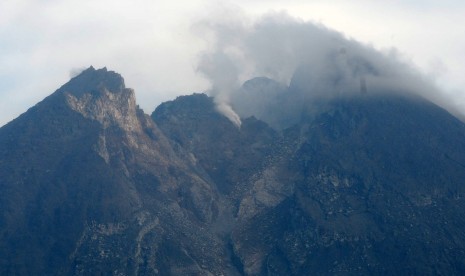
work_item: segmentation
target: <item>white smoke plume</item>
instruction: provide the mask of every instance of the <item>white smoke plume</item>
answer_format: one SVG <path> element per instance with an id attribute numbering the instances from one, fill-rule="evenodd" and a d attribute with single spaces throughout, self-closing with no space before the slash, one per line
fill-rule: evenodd
<path id="1" fill-rule="evenodd" d="M 209 93 L 214 97 L 217 110 L 233 122 L 236 126 L 240 127 L 241 123 L 240 117 L 234 111 L 230 105 L 229 97 L 233 90 L 237 89 L 239 87 L 238 76 L 239 69 L 225 49 L 219 49 L 210 55 L 205 54 L 200 63 L 198 69 L 212 81 L 212 87 Z"/>
<path id="2" fill-rule="evenodd" d="M 240 87 L 240 75 L 248 65 L 244 59 L 244 55 L 242 43 L 244 35 L 242 32 L 246 30 L 244 24 L 245 20 L 237 10 L 233 13 L 227 10 L 222 10 L 228 16 L 221 16 L 217 21 L 204 20 L 197 22 L 192 29 L 208 43 L 209 49 L 200 55 L 199 63 L 197 68 L 211 83 L 211 89 L 209 92 L 215 99 L 216 106 L 217 110 L 233 122 L 236 126 L 240 127 L 241 123 L 240 117 L 235 113 L 230 104 L 230 97 L 231 93 Z"/>

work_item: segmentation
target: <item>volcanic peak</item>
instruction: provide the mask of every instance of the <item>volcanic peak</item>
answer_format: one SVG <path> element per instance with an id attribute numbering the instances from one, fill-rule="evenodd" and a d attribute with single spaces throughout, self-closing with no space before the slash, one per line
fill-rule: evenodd
<path id="1" fill-rule="evenodd" d="M 138 107 L 136 103 L 135 95 L 133 90 L 125 87 L 124 80 L 121 75 L 113 71 L 108 71 L 105 67 L 97 70 L 91 66 L 80 74 L 61 87 L 56 93 L 63 94 L 69 107 L 75 111 L 81 113 L 84 117 L 96 120 L 103 124 L 105 128 L 109 126 L 115 125 L 126 131 L 135 131 L 140 130 L 140 124 L 137 118 Z"/>

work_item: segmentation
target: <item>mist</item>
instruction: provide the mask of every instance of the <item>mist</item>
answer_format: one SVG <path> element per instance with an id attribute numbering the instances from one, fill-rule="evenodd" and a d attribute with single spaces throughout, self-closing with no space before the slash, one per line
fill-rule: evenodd
<path id="1" fill-rule="evenodd" d="M 241 118 L 254 116 L 279 129 L 287 127 L 295 123 L 303 109 L 316 108 L 315 103 L 341 96 L 348 96 L 366 93 L 403 93 L 420 95 L 447 109 L 456 116 L 461 114 L 453 103 L 435 84 L 418 70 L 395 49 L 380 51 L 369 45 L 363 44 L 340 33 L 317 23 L 300 20 L 285 13 L 271 13 L 254 21 L 243 14 L 224 16 L 228 19 L 203 20 L 195 24 L 194 32 L 208 42 L 210 47 L 199 56 L 198 70 L 211 82 L 211 89 L 207 92 L 216 99 L 217 109 L 239 127 Z"/>

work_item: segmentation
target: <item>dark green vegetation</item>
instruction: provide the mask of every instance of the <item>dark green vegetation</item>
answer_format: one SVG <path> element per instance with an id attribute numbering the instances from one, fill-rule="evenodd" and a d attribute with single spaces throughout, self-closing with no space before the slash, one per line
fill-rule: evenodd
<path id="1" fill-rule="evenodd" d="M 0 275 L 21 275 L 209 275 L 416 274 L 464 274 L 465 267 L 465 125 L 444 110 L 419 97 L 399 94 L 364 94 L 329 98 L 319 103 L 320 109 L 303 108 L 290 127 L 274 129 L 255 117 L 243 118 L 240 129 L 215 110 L 213 99 L 203 94 L 184 96 L 160 105 L 151 116 L 145 115 L 136 105 L 133 91 L 124 87 L 123 79 L 114 72 L 89 68 L 17 119 L 0 129 Z M 260 87 L 262 79 L 248 84 Z"/>

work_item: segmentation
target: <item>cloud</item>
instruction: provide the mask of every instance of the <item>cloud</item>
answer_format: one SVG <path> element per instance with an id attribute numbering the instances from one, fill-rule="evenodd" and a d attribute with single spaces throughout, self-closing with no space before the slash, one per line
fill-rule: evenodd
<path id="1" fill-rule="evenodd" d="M 292 125 L 299 117 L 304 109 L 308 110 L 316 100 L 328 99 L 341 95 L 350 95 L 364 93 L 410 93 L 419 94 L 454 112 L 451 102 L 443 96 L 433 82 L 423 75 L 395 49 L 380 52 L 372 47 L 346 37 L 341 33 L 330 29 L 320 24 L 300 20 L 281 12 L 268 14 L 249 24 L 242 24 L 253 20 L 235 21 L 232 15 L 226 16 L 227 20 L 210 21 L 206 20 L 199 23 L 203 29 L 204 38 L 208 38 L 213 46 L 201 55 L 198 69 L 210 80 L 212 86 L 210 92 L 225 115 L 233 121 L 237 121 L 236 111 L 241 117 L 254 116 L 266 121 L 276 128 L 283 128 Z M 256 81 L 240 89 L 241 84 L 249 78 L 266 77 Z M 264 90 L 272 91 L 268 94 L 263 93 Z"/>

